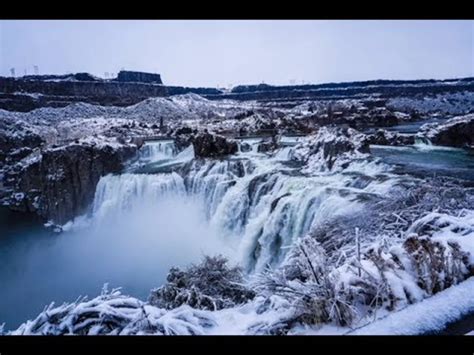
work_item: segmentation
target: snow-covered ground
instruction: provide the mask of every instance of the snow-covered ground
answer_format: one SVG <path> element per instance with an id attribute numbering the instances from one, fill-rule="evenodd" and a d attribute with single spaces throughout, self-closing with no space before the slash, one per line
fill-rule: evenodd
<path id="1" fill-rule="evenodd" d="M 474 313 L 474 277 L 472 277 L 458 285 L 449 288 L 431 297 L 397 312 L 392 313 L 383 318 L 365 326 L 346 333 L 350 335 L 415 335 L 439 331 L 443 329 L 448 323 L 456 321 L 469 314 Z M 474 330 L 470 333 L 474 336 Z"/>
<path id="2" fill-rule="evenodd" d="M 416 111 L 425 114 L 437 114 L 462 115 L 468 113 L 474 106 L 474 92 L 468 91 L 460 92 L 449 94 L 440 94 L 432 96 L 420 97 L 421 98 L 402 97 L 390 99 L 387 103 L 388 108 L 405 112 Z"/>

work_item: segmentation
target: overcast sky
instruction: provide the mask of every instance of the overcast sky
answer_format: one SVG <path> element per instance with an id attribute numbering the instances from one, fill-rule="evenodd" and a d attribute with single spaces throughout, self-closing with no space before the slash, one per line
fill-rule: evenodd
<path id="1" fill-rule="evenodd" d="M 10 68 L 14 67 L 17 75 L 32 74 L 34 65 L 38 66 L 40 74 L 60 74 L 68 72 L 88 72 L 100 76 L 107 72 L 115 74 L 122 69 L 161 73 L 164 84 L 196 86 L 224 86 L 265 82 L 269 84 L 310 83 L 335 82 L 376 79 L 401 79 L 448 78 L 474 76 L 474 21 L 263 21 L 174 21 L 168 20 L 138 21 L 25 21 L 0 21 L 0 75 L 10 75 Z"/>

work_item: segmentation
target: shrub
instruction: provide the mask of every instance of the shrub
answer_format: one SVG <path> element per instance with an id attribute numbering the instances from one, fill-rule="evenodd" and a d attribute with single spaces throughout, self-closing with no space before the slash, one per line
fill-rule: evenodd
<path id="1" fill-rule="evenodd" d="M 229 267 L 227 259 L 222 256 L 205 256 L 204 260 L 199 264 L 190 266 L 188 269 L 184 270 L 177 268 L 172 268 L 167 277 L 167 283 L 160 287 L 151 291 L 149 298 L 149 303 L 160 308 L 172 309 L 185 304 L 197 309 L 214 310 L 231 307 L 245 302 L 251 299 L 255 296 L 254 292 L 243 285 L 243 281 L 241 269 L 237 267 Z"/>

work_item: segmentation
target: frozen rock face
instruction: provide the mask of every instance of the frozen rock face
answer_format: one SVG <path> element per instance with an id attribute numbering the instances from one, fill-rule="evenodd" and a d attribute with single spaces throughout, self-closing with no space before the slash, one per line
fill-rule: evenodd
<path id="1" fill-rule="evenodd" d="M 220 157 L 236 153 L 238 150 L 238 145 L 236 141 L 228 139 L 222 136 L 205 132 L 198 134 L 192 138 L 192 143 L 194 147 L 195 156 L 200 158 L 213 157 Z"/>
<path id="2" fill-rule="evenodd" d="M 10 199 L 11 207 L 16 210 L 35 212 L 41 216 L 58 224 L 63 224 L 85 211 L 93 200 L 96 186 L 101 176 L 111 173 L 116 173 L 121 171 L 125 160 L 136 153 L 136 145 L 105 144 L 99 145 L 87 142 L 80 142 L 65 146 L 46 150 L 35 157 L 28 157 L 7 172 L 5 181 L 12 184 L 13 192 Z"/>
<path id="3" fill-rule="evenodd" d="M 445 123 L 436 125 L 437 124 L 430 124 L 423 126 L 419 134 L 420 137 L 428 139 L 432 144 L 439 145 L 458 147 L 474 146 L 474 114 L 464 116 L 458 117 L 449 120 Z"/>
<path id="4" fill-rule="evenodd" d="M 15 161 L 19 160 L 31 153 L 33 149 L 38 147 L 44 144 L 44 140 L 37 134 L 32 132 L 26 131 L 16 132 L 19 134 L 13 134 L 12 132 L 4 131 L 0 130 L 0 167 L 6 162 Z"/>
<path id="5" fill-rule="evenodd" d="M 308 137 L 305 142 L 298 145 L 295 149 L 293 160 L 300 161 L 306 165 L 304 171 L 309 172 L 316 170 L 322 171 L 326 170 L 330 171 L 334 169 L 336 165 L 344 168 L 347 164 L 355 155 L 369 153 L 369 144 L 364 135 L 355 130 L 350 128 L 330 127 L 322 127 L 317 134 Z"/>
<path id="6" fill-rule="evenodd" d="M 339 83 L 329 83 L 313 85 L 273 86 L 264 84 L 256 85 L 237 86 L 232 89 L 230 93 L 220 96 L 240 100 L 265 100 L 309 98 L 318 99 L 329 98 L 334 97 L 347 98 L 367 97 L 371 95 L 375 95 L 386 98 L 399 97 L 409 97 L 427 95 L 450 93 L 456 93 L 464 91 L 472 91 L 474 78 L 465 78 L 463 79 L 433 80 L 379 80 Z"/>
<path id="7" fill-rule="evenodd" d="M 402 134 L 386 131 L 388 130 L 380 129 L 375 133 L 367 136 L 367 140 L 370 144 L 377 145 L 396 146 L 411 145 L 415 143 L 415 139 L 414 135 Z"/>

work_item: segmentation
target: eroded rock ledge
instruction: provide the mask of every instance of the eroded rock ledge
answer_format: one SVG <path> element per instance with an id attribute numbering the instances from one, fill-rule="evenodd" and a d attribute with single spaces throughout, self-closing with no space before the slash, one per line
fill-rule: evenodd
<path id="1" fill-rule="evenodd" d="M 457 147 L 474 147 L 474 114 L 467 115 L 453 118 L 442 124 L 432 124 L 424 125 L 418 135 L 419 137 L 428 139 L 432 144 Z"/>
<path id="2" fill-rule="evenodd" d="M 124 161 L 136 154 L 137 146 L 129 144 L 107 143 L 100 144 L 89 141 L 80 141 L 65 146 L 49 149 L 39 152 L 34 156 L 29 156 L 8 170 L 5 175 L 4 183 L 11 188 L 11 194 L 7 199 L 12 209 L 36 213 L 42 217 L 52 221 L 56 224 L 63 224 L 86 211 L 87 207 L 92 203 L 94 197 L 96 185 L 101 177 L 109 173 L 117 173 L 122 170 Z"/>

